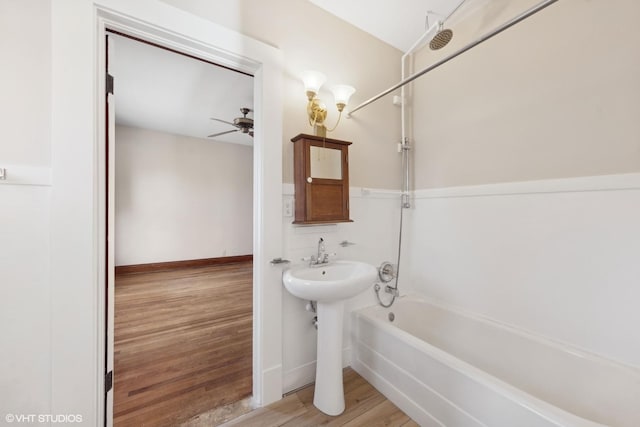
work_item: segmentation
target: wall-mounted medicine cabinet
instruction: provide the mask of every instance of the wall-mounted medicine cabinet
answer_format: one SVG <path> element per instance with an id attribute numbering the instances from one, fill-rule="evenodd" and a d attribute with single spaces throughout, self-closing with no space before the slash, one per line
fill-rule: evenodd
<path id="1" fill-rule="evenodd" d="M 349 185 L 348 162 L 348 149 L 350 142 L 304 134 L 300 134 L 290 140 L 294 143 L 294 175 L 295 197 L 295 215 L 294 224 L 316 224 L 346 222 L 352 221 L 349 217 Z"/>

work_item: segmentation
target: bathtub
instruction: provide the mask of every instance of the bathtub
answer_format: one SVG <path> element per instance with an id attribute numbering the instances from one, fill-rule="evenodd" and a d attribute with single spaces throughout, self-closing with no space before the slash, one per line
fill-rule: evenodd
<path id="1" fill-rule="evenodd" d="M 352 367 L 375 387 L 422 426 L 498 426 L 511 427 L 556 426 L 592 427 L 599 426 L 640 427 L 640 371 L 477 316 L 473 316 L 415 297 L 402 297 L 389 309 L 377 306 L 354 312 L 354 341 Z M 396 319 L 389 320 L 391 312 Z"/>

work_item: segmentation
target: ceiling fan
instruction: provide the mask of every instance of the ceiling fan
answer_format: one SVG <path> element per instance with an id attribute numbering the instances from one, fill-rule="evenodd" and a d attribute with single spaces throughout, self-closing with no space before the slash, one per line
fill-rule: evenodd
<path id="1" fill-rule="evenodd" d="M 252 138 L 254 134 L 253 129 L 253 119 L 248 117 L 247 118 L 247 114 L 253 110 L 246 108 L 240 108 L 240 110 L 243 115 L 243 117 L 234 118 L 232 122 L 227 121 L 216 118 L 210 118 L 213 120 L 228 124 L 235 127 L 236 129 L 213 134 L 206 136 L 209 138 L 231 133 L 236 132 L 240 132 L 245 134 L 249 134 Z"/>

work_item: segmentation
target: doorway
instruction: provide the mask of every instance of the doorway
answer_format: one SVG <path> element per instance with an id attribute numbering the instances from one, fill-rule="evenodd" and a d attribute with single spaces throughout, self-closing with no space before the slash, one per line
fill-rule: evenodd
<path id="1" fill-rule="evenodd" d="M 104 169 L 107 145 L 104 135 L 107 127 L 105 105 L 105 43 L 88 43 L 87 40 L 104 40 L 108 27 L 253 74 L 255 99 L 253 241 L 253 407 L 263 406 L 280 399 L 282 394 L 282 294 L 281 269 L 272 267 L 270 260 L 282 256 L 282 169 L 283 55 L 278 49 L 187 13 L 177 16 L 174 8 L 156 0 L 141 6 L 134 2 L 102 0 L 92 3 L 53 4 L 53 49 L 60 61 L 53 60 L 53 85 L 58 96 L 53 97 L 53 131 L 52 145 L 57 154 L 51 162 L 57 187 L 51 210 L 52 227 L 57 232 L 51 246 L 52 265 L 70 265 L 89 256 L 94 262 L 93 268 L 81 268 L 71 278 L 63 267 L 52 272 L 52 282 L 65 284 L 68 290 L 80 296 L 71 310 L 66 293 L 52 299 L 52 329 L 62 342 L 74 342 L 85 335 L 91 344 L 78 353 L 78 360 L 94 360 L 90 363 L 59 363 L 52 376 L 59 386 L 53 392 L 54 409 L 62 411 L 72 394 L 74 404 L 91 419 L 112 421 L 107 360 L 99 355 L 108 355 L 108 294 L 106 257 L 106 175 Z M 78 225 L 90 229 L 94 231 L 83 239 L 76 238 Z M 76 28 L 73 37 L 69 37 L 69 27 Z M 88 290 L 87 283 L 92 283 L 96 286 Z M 95 325 L 88 332 L 85 325 Z"/>
<path id="2" fill-rule="evenodd" d="M 109 172 L 108 209 L 108 272 L 114 266 L 113 420 L 115 425 L 176 425 L 216 408 L 246 398 L 252 392 L 253 208 L 253 129 L 251 115 L 253 108 L 253 77 L 119 33 L 108 32 L 108 67 L 118 93 L 109 100 L 115 106 L 115 121 L 106 168 Z M 242 120 L 225 117 L 242 115 Z"/>

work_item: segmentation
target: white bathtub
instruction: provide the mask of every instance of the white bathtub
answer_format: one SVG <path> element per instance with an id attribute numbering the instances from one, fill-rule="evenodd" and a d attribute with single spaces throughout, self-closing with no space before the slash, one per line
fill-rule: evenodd
<path id="1" fill-rule="evenodd" d="M 597 426 L 640 427 L 640 370 L 618 364 L 482 318 L 465 314 L 413 297 L 402 297 L 391 308 L 371 307 L 355 313 L 353 368 L 422 426 L 502 426 L 506 427 L 559 426 L 593 427 Z M 393 323 L 388 320 L 389 313 L 396 315 Z"/>

